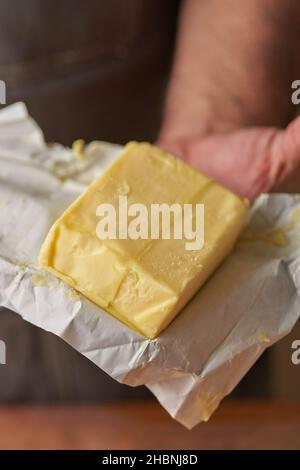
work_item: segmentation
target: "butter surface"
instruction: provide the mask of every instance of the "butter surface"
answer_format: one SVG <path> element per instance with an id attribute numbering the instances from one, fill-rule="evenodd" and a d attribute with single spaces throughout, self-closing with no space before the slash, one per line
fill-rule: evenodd
<path id="1" fill-rule="evenodd" d="M 64 213 L 51 228 L 41 249 L 39 260 L 39 266 L 51 272 L 82 293 L 92 301 L 137 331 L 150 338 L 156 337 L 174 318 L 230 251 L 244 223 L 248 205 L 237 196 L 171 155 L 149 144 L 128 143 L 117 160 L 101 175 L 86 190 Z M 148 239 L 100 240 L 96 234 L 97 221 L 96 210 L 100 204 L 109 203 L 117 207 L 120 195 L 127 195 L 128 204 L 141 203 L 150 209 L 151 204 L 164 203 L 170 204 L 203 203 L 205 220 L 205 244 L 201 250 L 188 251 L 185 247 L 186 239 L 154 240 Z"/>

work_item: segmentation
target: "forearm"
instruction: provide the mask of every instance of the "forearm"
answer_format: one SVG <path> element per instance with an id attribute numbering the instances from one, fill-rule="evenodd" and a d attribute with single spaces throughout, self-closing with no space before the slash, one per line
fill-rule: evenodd
<path id="1" fill-rule="evenodd" d="M 299 70 L 297 45 L 299 41 L 300 15 L 300 2 L 296 0 L 226 0 L 184 0 L 181 12 L 174 65 L 167 95 L 164 118 L 160 136 L 160 140 L 187 138 L 211 132 L 227 130 L 239 127 L 257 125 L 279 126 L 284 125 L 290 120 L 294 109 L 290 99 L 291 83 L 297 76 Z"/>

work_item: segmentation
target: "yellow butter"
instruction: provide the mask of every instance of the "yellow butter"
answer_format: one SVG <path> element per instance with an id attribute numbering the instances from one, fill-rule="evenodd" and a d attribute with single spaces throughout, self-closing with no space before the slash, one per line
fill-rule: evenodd
<path id="1" fill-rule="evenodd" d="M 247 203 L 226 189 L 171 155 L 149 144 L 128 143 L 117 160 L 102 174 L 91 185 L 65 212 L 53 225 L 41 249 L 38 265 L 54 274 L 79 291 L 99 306 L 148 338 L 155 338 L 169 324 L 230 251 L 244 223 L 247 210 Z M 129 205 L 135 203 L 143 204 L 150 210 L 151 204 L 204 203 L 204 248 L 191 251 L 186 249 L 186 239 L 136 239 L 100 240 L 96 234 L 96 227 L 99 219 L 96 215 L 97 206 L 109 203 L 117 208 L 120 195 L 126 195 Z"/>

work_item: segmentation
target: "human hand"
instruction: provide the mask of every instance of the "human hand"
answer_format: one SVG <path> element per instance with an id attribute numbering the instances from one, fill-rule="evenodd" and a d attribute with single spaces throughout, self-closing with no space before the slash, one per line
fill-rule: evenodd
<path id="1" fill-rule="evenodd" d="M 300 192 L 300 120 L 296 119 L 284 130 L 295 114 L 295 109 L 290 96 L 290 85 L 300 73 L 297 47 L 299 36 L 300 3 L 295 0 L 283 1 L 256 0 L 244 3 L 236 0 L 200 2 L 196 0 L 183 0 L 181 9 L 173 67 L 167 91 L 158 145 L 170 151 L 239 194 L 252 200 L 262 192 L 279 191 Z"/>
<path id="2" fill-rule="evenodd" d="M 161 139 L 156 143 L 160 147 L 171 152 L 181 158 L 189 164 L 205 173 L 241 196 L 253 200 L 260 194 L 264 192 L 300 192 L 300 116 L 284 130 L 273 128 L 253 127 L 195 137 L 176 139 L 168 136 L 168 140 Z"/>

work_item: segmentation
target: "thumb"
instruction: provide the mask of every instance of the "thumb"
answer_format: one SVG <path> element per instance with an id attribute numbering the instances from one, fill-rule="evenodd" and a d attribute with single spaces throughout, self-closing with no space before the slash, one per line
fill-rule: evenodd
<path id="1" fill-rule="evenodd" d="M 276 192 L 300 192 L 300 116 L 290 123 L 286 129 L 278 134 L 276 139 L 274 140 L 272 150 L 272 171 L 274 175 L 274 185 L 272 190 Z"/>

